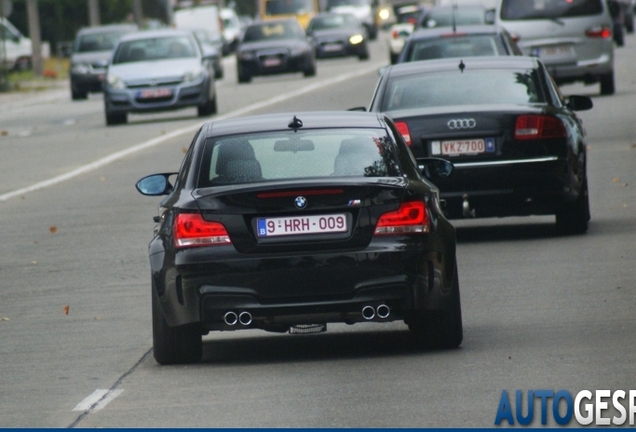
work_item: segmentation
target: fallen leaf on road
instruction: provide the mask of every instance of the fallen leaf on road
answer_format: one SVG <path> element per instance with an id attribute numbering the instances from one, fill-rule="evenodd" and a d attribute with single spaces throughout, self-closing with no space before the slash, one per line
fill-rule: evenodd
<path id="1" fill-rule="evenodd" d="M 10 321 L 10 318 L 6 317 L 0 317 L 0 321 Z"/>
<path id="2" fill-rule="evenodd" d="M 70 307 L 69 305 L 65 305 L 67 306 L 64 306 L 63 311 L 66 316 L 67 314 L 68 316 Z"/>
<path id="3" fill-rule="evenodd" d="M 620 178 L 613 178 L 613 183 L 618 183 L 620 182 Z"/>
<path id="4" fill-rule="evenodd" d="M 1 132 L 0 130 L 0 135 L 2 136 L 6 136 L 8 135 L 8 131 L 6 130 L 2 130 Z"/>
<path id="5" fill-rule="evenodd" d="M 55 234 L 57 231 L 57 227 L 55 226 L 51 226 L 49 229 L 49 230 L 51 234 Z"/>

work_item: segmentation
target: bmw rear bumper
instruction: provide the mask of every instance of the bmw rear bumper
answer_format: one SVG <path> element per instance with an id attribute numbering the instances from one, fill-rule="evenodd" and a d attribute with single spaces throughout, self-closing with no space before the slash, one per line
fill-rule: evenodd
<path id="1" fill-rule="evenodd" d="M 151 256 L 151 263 L 160 301 L 169 325 L 174 326 L 197 323 L 205 330 L 234 330 L 254 328 L 284 332 L 290 325 L 334 322 L 351 323 L 359 322 L 405 320 L 414 310 L 440 310 L 447 307 L 455 262 L 454 251 L 436 252 L 424 252 L 421 247 L 403 242 L 381 241 L 360 252 L 312 254 L 305 256 L 297 254 L 284 254 L 257 256 L 237 253 L 233 246 L 218 246 L 219 258 L 209 261 L 210 248 L 196 248 L 179 252 L 175 260 L 176 265 L 164 267 L 165 255 L 161 253 Z M 251 317 L 249 326 L 238 322 L 231 326 L 223 319 L 228 312 L 238 315 L 247 311 Z M 363 317 L 362 309 L 370 305 L 374 310 L 383 305 L 391 312 L 386 315 L 375 313 L 373 317 Z"/>

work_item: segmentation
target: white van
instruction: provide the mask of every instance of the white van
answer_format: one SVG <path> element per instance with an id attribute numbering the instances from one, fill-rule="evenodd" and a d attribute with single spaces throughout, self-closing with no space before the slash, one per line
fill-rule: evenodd
<path id="1" fill-rule="evenodd" d="M 0 17 L 0 31 L 2 35 L 0 46 L 0 59 L 4 60 L 6 65 L 9 70 L 24 70 L 31 67 L 32 49 L 32 43 L 30 39 L 25 37 L 5 18 Z"/>
<path id="2" fill-rule="evenodd" d="M 605 0 L 498 0 L 495 22 L 508 30 L 525 55 L 532 55 L 540 57 L 558 84 L 580 81 L 588 84 L 600 82 L 600 93 L 604 95 L 615 93 L 614 76 L 614 44 L 612 36 L 613 22 Z"/>

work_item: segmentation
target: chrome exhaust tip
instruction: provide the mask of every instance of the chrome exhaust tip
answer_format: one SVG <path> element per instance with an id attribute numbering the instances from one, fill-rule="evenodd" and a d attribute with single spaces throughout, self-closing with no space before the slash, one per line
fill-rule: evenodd
<path id="1" fill-rule="evenodd" d="M 246 326 L 250 325 L 252 321 L 252 317 L 251 313 L 244 311 L 245 312 L 241 312 L 238 317 L 239 322 L 243 325 Z"/>
<path id="2" fill-rule="evenodd" d="M 231 326 L 235 325 L 238 321 L 238 317 L 236 313 L 231 311 L 226 313 L 225 314 L 223 318 L 224 321 L 227 325 Z"/>
<path id="3" fill-rule="evenodd" d="M 387 318 L 390 314 L 390 309 L 387 305 L 383 304 L 376 308 L 376 312 L 378 317 L 382 319 L 383 319 Z"/>
<path id="4" fill-rule="evenodd" d="M 370 320 L 374 318 L 375 316 L 375 311 L 373 307 L 371 306 L 366 306 L 362 308 L 362 315 L 366 320 Z"/>

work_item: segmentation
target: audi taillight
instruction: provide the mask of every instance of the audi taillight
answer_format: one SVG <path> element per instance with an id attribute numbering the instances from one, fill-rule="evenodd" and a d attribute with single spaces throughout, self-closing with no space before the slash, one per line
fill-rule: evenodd
<path id="1" fill-rule="evenodd" d="M 586 32 L 586 36 L 593 38 L 599 38 L 608 39 L 612 37 L 612 31 L 609 27 L 603 26 L 599 26 L 587 30 Z"/>
<path id="2" fill-rule="evenodd" d="M 518 117 L 516 121 L 514 138 L 518 140 L 531 139 L 556 138 L 562 138 L 566 137 L 565 129 L 561 120 L 555 117 L 547 115 L 523 115 Z"/>
<path id="3" fill-rule="evenodd" d="M 380 217 L 376 225 L 375 235 L 397 235 L 415 233 L 425 233 L 429 232 L 429 220 L 425 203 L 422 201 L 414 201 L 412 202 L 405 202 L 401 204 L 398 210 L 385 213 Z"/>
<path id="4" fill-rule="evenodd" d="M 182 213 L 177 215 L 174 225 L 174 243 L 177 248 L 201 246 L 232 244 L 224 225 L 218 222 L 211 222 L 204 220 L 201 214 L 195 213 Z"/>
<path id="5" fill-rule="evenodd" d="M 405 122 L 397 121 L 399 122 L 395 122 L 395 125 L 397 130 L 403 138 L 406 144 L 409 146 L 412 144 L 410 132 L 407 123 Z"/>

